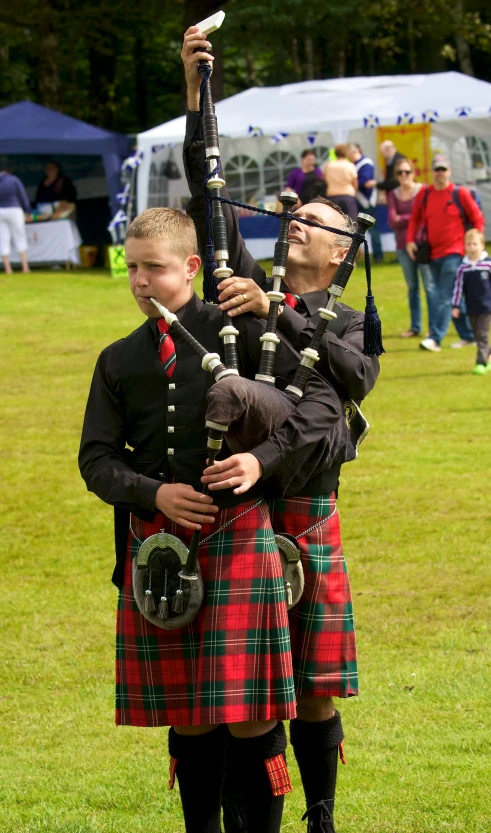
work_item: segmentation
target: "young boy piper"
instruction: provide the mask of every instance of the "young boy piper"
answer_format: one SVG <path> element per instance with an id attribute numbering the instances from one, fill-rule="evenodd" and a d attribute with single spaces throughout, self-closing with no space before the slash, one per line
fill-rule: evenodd
<path id="1" fill-rule="evenodd" d="M 220 353 L 221 311 L 197 298 L 192 286 L 200 264 L 193 221 L 176 210 L 157 208 L 145 211 L 130 224 L 125 243 L 131 293 L 147 319 L 137 330 L 103 350 L 95 369 L 87 406 L 79 457 L 80 470 L 88 488 L 115 508 L 116 568 L 112 579 L 120 589 L 118 606 L 116 720 L 118 725 L 169 726 L 169 751 L 179 783 L 187 833 L 219 833 L 221 792 L 226 760 L 240 776 L 247 823 L 253 833 L 276 833 L 280 828 L 284 793 L 290 790 L 284 757 L 286 738 L 282 721 L 296 714 L 285 594 L 280 561 L 262 491 L 263 460 L 269 473 L 279 473 L 288 462 L 288 449 L 305 451 L 345 422 L 342 405 L 334 389 L 315 374 L 293 414 L 273 436 L 248 453 L 232 455 L 206 469 L 205 396 L 213 380 L 187 342 L 171 337 L 151 298 L 168 308 L 207 350 Z M 194 530 L 203 529 L 199 557 L 206 592 L 204 605 L 190 625 L 173 631 L 156 627 L 140 614 L 132 593 L 132 560 L 143 540 L 162 529 L 188 543 Z M 241 316 L 237 343 L 242 375 L 253 378 L 259 362 L 263 324 L 252 316 Z M 298 366 L 298 356 L 283 338 L 277 346 L 278 386 L 285 388 Z M 199 491 L 206 480 L 213 497 Z"/>
<path id="2" fill-rule="evenodd" d="M 472 371 L 473 375 L 482 375 L 491 370 L 489 336 L 491 321 L 491 260 L 486 251 L 484 235 L 476 229 L 469 229 L 465 235 L 465 247 L 466 255 L 458 269 L 452 301 L 452 317 L 456 319 L 460 318 L 460 305 L 462 297 L 465 297 L 467 312 L 477 345 L 476 363 Z"/>

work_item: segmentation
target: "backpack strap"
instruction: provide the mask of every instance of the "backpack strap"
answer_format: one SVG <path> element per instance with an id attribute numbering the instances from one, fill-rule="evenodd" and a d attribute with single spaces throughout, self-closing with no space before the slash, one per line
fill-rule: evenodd
<path id="1" fill-rule="evenodd" d="M 452 193 L 452 200 L 458 208 L 461 218 L 464 224 L 465 231 L 468 231 L 472 226 L 465 212 L 460 199 L 459 186 L 455 186 Z"/>

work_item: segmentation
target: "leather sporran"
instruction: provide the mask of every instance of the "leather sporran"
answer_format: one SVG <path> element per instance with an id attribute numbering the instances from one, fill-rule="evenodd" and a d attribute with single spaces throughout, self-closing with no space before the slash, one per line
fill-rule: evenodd
<path id="1" fill-rule="evenodd" d="M 276 534 L 275 539 L 281 558 L 287 608 L 289 610 L 297 604 L 300 599 L 304 589 L 305 581 L 300 550 L 295 539 L 287 534 Z"/>
<path id="2" fill-rule="evenodd" d="M 148 537 L 141 545 L 137 555 L 133 559 L 132 572 L 134 597 L 140 613 L 153 624 L 162 629 L 173 630 L 188 624 L 195 618 L 201 606 L 204 595 L 204 587 L 199 564 L 195 567 L 198 577 L 195 581 L 187 581 L 180 578 L 178 574 L 186 563 L 188 548 L 176 537 L 163 532 Z"/>

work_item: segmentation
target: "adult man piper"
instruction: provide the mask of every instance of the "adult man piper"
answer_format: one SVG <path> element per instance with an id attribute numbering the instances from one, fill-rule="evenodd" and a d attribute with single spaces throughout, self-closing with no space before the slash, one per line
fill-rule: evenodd
<path id="1" fill-rule="evenodd" d="M 311 480 L 300 494 L 287 500 L 272 500 L 270 508 L 275 531 L 288 533 L 299 541 L 306 578 L 306 587 L 301 602 L 289 613 L 298 718 L 291 721 L 291 740 L 300 771 L 306 799 L 309 833 L 334 833 L 333 815 L 338 749 L 343 736 L 340 717 L 331 698 L 357 695 L 358 687 L 350 590 L 340 541 L 339 522 L 335 507 L 339 473 L 339 468 L 315 481 Z M 353 224 L 338 208 L 325 199 L 318 198 L 295 212 L 296 216 L 339 229 L 339 235 L 291 221 L 289 236 L 290 246 L 285 281 L 286 303 L 278 320 L 278 328 L 298 351 L 307 345 L 316 326 L 318 308 L 326 306 L 329 287 L 350 243 L 342 231 L 353 231 Z M 361 401 L 373 387 L 379 372 L 378 359 L 363 354 L 363 314 L 338 303 L 335 308 L 338 317 L 330 326 L 319 350 L 320 359 L 315 368 L 328 379 L 343 399 Z M 186 210 L 196 224 L 201 251 L 205 251 L 205 208 L 203 192 L 203 150 L 199 109 L 200 76 L 197 71 L 198 60 L 213 60 L 204 50 L 211 45 L 196 27 L 190 27 L 185 34 L 182 53 L 187 86 L 187 123 L 184 147 L 184 161 L 191 197 Z M 248 311 L 267 319 L 269 305 L 266 275 L 247 250 L 239 232 L 237 216 L 231 206 L 222 204 L 227 223 L 231 267 L 236 276 L 224 280 L 218 285 L 220 307 L 234 317 Z M 240 804 L 229 799 L 240 792 L 240 784 L 229 783 L 225 786 L 229 801 L 240 814 Z M 245 830 L 243 818 L 238 826 L 225 814 L 225 831 Z"/>

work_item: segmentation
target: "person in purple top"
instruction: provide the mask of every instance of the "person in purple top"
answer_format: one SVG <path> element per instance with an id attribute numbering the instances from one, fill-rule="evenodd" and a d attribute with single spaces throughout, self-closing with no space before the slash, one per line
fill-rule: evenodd
<path id="1" fill-rule="evenodd" d="M 408 227 L 416 195 L 424 186 L 414 180 L 414 165 L 408 158 L 401 158 L 395 171 L 399 186 L 388 193 L 388 224 L 394 230 L 396 239 L 396 256 L 404 274 L 408 289 L 408 296 L 410 316 L 410 327 L 400 335 L 405 338 L 418 337 L 422 332 L 422 316 L 419 281 L 420 275 L 426 296 L 428 315 L 428 328 L 431 333 L 437 312 L 437 294 L 435 285 L 429 265 L 418 263 L 410 258 L 406 250 L 406 242 Z"/>
<path id="2" fill-rule="evenodd" d="M 289 175 L 285 187 L 285 191 L 291 191 L 297 194 L 299 198 L 299 204 L 302 205 L 319 196 L 325 196 L 325 185 L 322 172 L 317 166 L 315 153 L 311 149 L 307 149 L 302 152 L 300 162 L 300 167 L 293 169 Z"/>
<path id="3" fill-rule="evenodd" d="M 25 230 L 25 215 L 30 215 L 31 207 L 29 199 L 22 183 L 18 178 L 7 171 L 0 161 L 0 252 L 6 273 L 12 273 L 10 260 L 11 244 L 12 239 L 19 254 L 23 272 L 29 272 L 27 253 L 27 240 Z"/>

